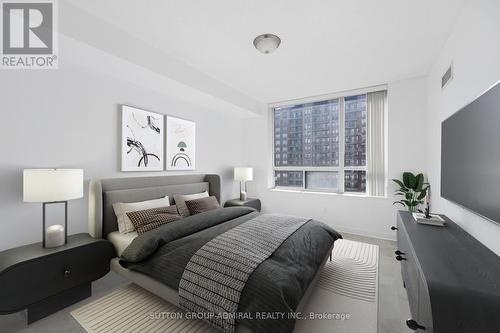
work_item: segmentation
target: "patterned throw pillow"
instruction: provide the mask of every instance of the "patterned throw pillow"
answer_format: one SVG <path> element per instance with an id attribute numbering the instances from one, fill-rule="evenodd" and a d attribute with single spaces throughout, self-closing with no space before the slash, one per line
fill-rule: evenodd
<path id="1" fill-rule="evenodd" d="M 220 206 L 215 196 L 211 196 L 209 197 L 201 198 L 193 200 L 185 201 L 185 203 L 191 215 L 199 214 L 200 213 L 219 208 Z"/>
<path id="2" fill-rule="evenodd" d="M 114 203 L 113 208 L 117 218 L 119 232 L 124 234 L 134 231 L 134 227 L 126 213 L 134 211 L 146 210 L 147 209 L 164 207 L 170 205 L 169 198 L 170 197 L 166 196 L 165 197 L 158 199 L 149 200 L 140 202 L 126 203 Z"/>
<path id="3" fill-rule="evenodd" d="M 205 192 L 185 195 L 174 195 L 173 197 L 179 213 L 182 217 L 186 217 L 190 215 L 189 209 L 187 207 L 185 203 L 186 201 L 193 200 L 206 197 L 209 197 L 209 193 L 207 191 L 203 191 Z"/>
<path id="4" fill-rule="evenodd" d="M 140 235 L 146 232 L 157 228 L 164 224 L 176 221 L 182 218 L 178 213 L 175 205 L 163 207 L 147 209 L 145 210 L 130 212 L 126 213 L 129 218 L 134 226 L 138 234 Z"/>

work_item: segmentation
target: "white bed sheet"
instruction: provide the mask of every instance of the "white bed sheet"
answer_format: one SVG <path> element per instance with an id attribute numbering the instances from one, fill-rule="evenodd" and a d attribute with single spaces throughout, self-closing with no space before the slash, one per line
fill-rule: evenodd
<path id="1" fill-rule="evenodd" d="M 134 231 L 134 232 L 127 233 L 123 234 L 118 231 L 114 231 L 110 233 L 109 233 L 107 237 L 107 238 L 114 246 L 117 252 L 118 257 L 119 255 L 120 257 L 122 253 L 138 235 L 138 233 Z"/>

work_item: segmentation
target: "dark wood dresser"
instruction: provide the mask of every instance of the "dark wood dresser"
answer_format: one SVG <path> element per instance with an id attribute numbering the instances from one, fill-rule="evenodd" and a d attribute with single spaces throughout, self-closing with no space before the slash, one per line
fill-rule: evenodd
<path id="1" fill-rule="evenodd" d="M 446 225 L 441 227 L 417 224 L 409 212 L 399 211 L 397 215 L 397 227 L 392 227 L 397 233 L 398 248 L 395 254 L 397 260 L 401 262 L 402 277 L 406 288 L 412 317 L 407 322 L 408 328 L 421 332 L 448 333 L 489 333 L 500 332 L 500 257 L 498 256 L 445 216 Z"/>

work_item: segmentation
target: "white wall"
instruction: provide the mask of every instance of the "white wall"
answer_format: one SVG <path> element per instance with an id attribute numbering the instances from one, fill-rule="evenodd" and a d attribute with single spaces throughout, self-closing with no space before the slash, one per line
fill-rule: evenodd
<path id="1" fill-rule="evenodd" d="M 433 191 L 433 210 L 440 213 L 444 213 L 495 252 L 500 255 L 500 226 L 482 218 L 440 197 L 440 172 L 441 122 L 474 99 L 489 87 L 500 79 L 500 2 L 496 0 L 477 0 L 466 3 L 451 35 L 435 62 L 428 76 L 428 125 L 429 129 L 428 144 L 428 172 Z M 443 91 L 440 86 L 440 80 L 442 75 L 452 61 L 454 65 L 454 78 Z"/>
<path id="2" fill-rule="evenodd" d="M 310 217 L 325 222 L 341 231 L 391 239 L 395 239 L 395 233 L 389 230 L 390 226 L 395 224 L 395 216 L 397 208 L 392 206 L 394 186 L 389 182 L 388 198 L 374 198 L 343 195 L 285 192 L 270 190 L 268 180 L 271 167 L 271 132 L 268 121 L 268 115 L 245 121 L 244 132 L 244 154 L 243 159 L 246 165 L 254 167 L 254 181 L 248 184 L 249 196 L 257 196 L 262 200 L 263 210 L 269 212 L 278 212 Z M 426 165 L 425 144 L 419 144 L 419 138 L 426 138 L 426 81 L 424 77 L 395 82 L 388 84 L 388 170 L 389 178 L 400 178 L 403 171 L 423 172 Z"/>
<path id="3" fill-rule="evenodd" d="M 69 168 L 84 168 L 87 186 L 90 178 L 116 177 L 173 174 L 168 172 L 148 173 L 120 173 L 119 135 L 120 131 L 119 104 L 127 104 L 166 114 L 180 116 L 197 122 L 197 173 L 220 173 L 223 178 L 223 200 L 237 196 L 237 186 L 232 179 L 232 167 L 241 161 L 240 146 L 235 139 L 239 137 L 242 121 L 235 116 L 216 112 L 188 103 L 188 89 L 180 100 L 175 98 L 165 77 L 80 42 L 61 36 L 60 45 L 60 68 L 56 70 L 21 70 L 1 71 L 0 76 L 1 105 L 0 132 L 1 144 L 0 165 L 0 209 L 1 215 L 0 250 L 41 240 L 41 205 L 22 202 L 22 169 L 27 168 L 64 167 Z M 69 202 L 69 233 L 87 232 L 87 197 Z M 56 207 L 49 211 L 49 218 L 55 222 L 61 222 L 62 211 Z"/>
<path id="4" fill-rule="evenodd" d="M 232 115 L 227 104 L 194 91 L 184 84 L 174 82 L 150 68 L 137 66 L 119 55 L 106 53 L 93 45 L 60 35 L 60 69 L 51 71 L 0 71 L 1 106 L 0 135 L 3 144 L 0 159 L 0 204 L 1 218 L 0 250 L 41 240 L 41 205 L 22 203 L 22 169 L 42 167 L 72 167 L 85 169 L 85 178 L 149 175 L 119 172 L 119 104 L 123 103 L 195 120 L 197 124 L 197 173 L 214 172 L 223 175 L 223 201 L 237 195 L 237 186 L 232 180 L 232 166 L 247 165 L 255 168 L 254 182 L 249 183 L 249 195 L 261 198 L 264 210 L 307 216 L 323 221 L 342 231 L 393 239 L 396 235 L 388 229 L 394 224 L 396 208 L 392 206 L 394 186 L 389 182 L 388 198 L 372 198 L 342 195 L 312 194 L 269 191 L 268 179 L 271 159 L 270 145 L 271 139 L 267 115 L 241 120 L 237 114 Z M 427 77 L 389 83 L 389 129 L 388 166 L 389 178 L 400 177 L 402 171 L 427 172 L 433 188 L 433 209 L 445 213 L 494 251 L 500 255 L 500 226 L 483 219 L 439 197 L 440 151 L 440 122 L 469 102 L 500 78 L 500 45 L 497 41 L 500 34 L 500 2 L 493 0 L 467 1 L 450 37 Z M 87 202 L 86 198 L 70 202 L 70 233 L 86 231 Z M 452 60 L 455 68 L 455 78 L 443 92 L 440 87 L 440 76 Z M 60 223 L 60 210 L 50 210 L 49 218 Z M 220 104 L 225 111 L 220 113 L 212 109 Z M 210 108 L 199 107 L 202 100 L 210 104 Z M 148 173 L 163 176 L 166 172 Z M 421 138 L 428 138 L 423 144 Z"/>

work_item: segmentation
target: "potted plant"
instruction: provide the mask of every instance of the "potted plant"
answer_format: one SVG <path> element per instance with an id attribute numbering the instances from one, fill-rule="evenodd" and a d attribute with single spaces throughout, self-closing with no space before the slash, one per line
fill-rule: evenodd
<path id="1" fill-rule="evenodd" d="M 410 172 L 404 172 L 402 180 L 396 179 L 392 179 L 399 187 L 395 192 L 395 196 L 403 196 L 403 199 L 394 202 L 393 204 L 400 204 L 405 207 L 411 212 L 421 211 L 418 207 L 419 205 L 424 203 L 424 199 L 427 195 L 428 191 L 430 188 L 430 184 L 424 181 L 424 177 L 422 173 L 415 175 Z"/>

